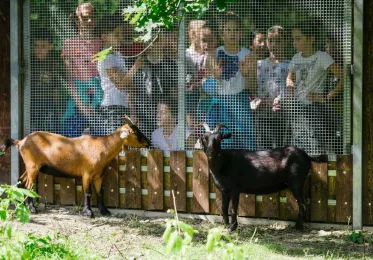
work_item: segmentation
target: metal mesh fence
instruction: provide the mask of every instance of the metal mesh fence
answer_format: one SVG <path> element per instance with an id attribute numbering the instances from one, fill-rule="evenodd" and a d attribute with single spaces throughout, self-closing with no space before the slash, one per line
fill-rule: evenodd
<path id="1" fill-rule="evenodd" d="M 136 121 L 139 127 L 152 141 L 153 149 L 170 150 L 193 150 L 197 139 L 203 132 L 202 122 L 207 122 L 211 129 L 221 122 L 228 127 L 223 130 L 232 132 L 232 138 L 224 140 L 223 148 L 267 149 L 291 145 L 297 145 L 312 154 L 326 153 L 331 155 L 350 152 L 351 134 L 350 91 L 351 41 L 351 0 L 345 0 L 275 0 L 239 1 L 230 5 L 227 12 L 217 12 L 213 6 L 202 18 L 187 17 L 174 31 L 162 31 L 157 41 L 138 57 L 134 57 L 146 48 L 146 44 L 133 41 L 137 33 L 132 26 L 122 20 L 121 10 L 130 3 L 114 1 L 93 1 L 79 5 L 80 1 L 27 1 L 25 15 L 25 50 L 27 65 L 25 97 L 25 129 L 27 133 L 39 130 L 75 137 L 85 134 L 96 135 L 108 135 L 124 123 L 121 117 L 126 114 Z M 93 62 L 91 56 L 108 47 L 113 48 L 104 60 Z"/>

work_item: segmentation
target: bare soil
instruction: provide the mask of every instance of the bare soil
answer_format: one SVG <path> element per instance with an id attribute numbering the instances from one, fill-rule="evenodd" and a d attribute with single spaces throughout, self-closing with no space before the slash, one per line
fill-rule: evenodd
<path id="1" fill-rule="evenodd" d="M 37 234 L 45 234 L 58 232 L 62 235 L 80 241 L 80 244 L 99 254 L 104 258 L 116 257 L 120 259 L 162 259 L 161 249 L 163 248 L 162 237 L 165 222 L 165 218 L 144 218 L 133 215 L 115 214 L 109 217 L 101 217 L 98 212 L 94 211 L 96 217 L 92 219 L 81 216 L 81 209 L 74 207 L 49 206 L 37 214 L 32 216 L 29 224 L 14 223 L 15 229 L 27 232 L 33 232 Z M 274 254 L 269 257 L 263 256 L 263 259 L 301 259 L 305 258 L 330 259 L 373 259 L 373 246 L 368 243 L 364 245 L 352 243 L 347 237 L 351 234 L 351 230 L 317 230 L 308 228 L 300 232 L 291 227 L 279 226 L 251 226 L 239 225 L 238 231 L 231 234 L 237 244 L 249 243 L 256 227 L 255 239 L 257 244 L 264 246 Z M 201 232 L 194 238 L 195 246 L 200 248 L 198 252 L 203 250 L 209 228 L 221 225 L 220 223 L 210 223 L 206 221 L 185 219 L 185 221 Z M 208 255 L 203 253 L 194 253 L 188 259 L 200 259 Z M 373 235 L 371 231 L 364 234 L 373 242 Z"/>

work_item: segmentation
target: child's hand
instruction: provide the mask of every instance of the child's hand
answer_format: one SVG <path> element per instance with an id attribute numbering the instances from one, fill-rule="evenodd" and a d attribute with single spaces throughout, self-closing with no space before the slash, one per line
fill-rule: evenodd
<path id="1" fill-rule="evenodd" d="M 310 93 L 307 95 L 307 99 L 311 102 L 325 103 L 326 101 L 323 93 Z"/>
<path id="2" fill-rule="evenodd" d="M 144 62 L 144 60 L 142 56 L 139 56 L 136 60 L 133 66 L 134 66 L 135 69 L 139 69 L 143 66 Z"/>
<path id="3" fill-rule="evenodd" d="M 257 61 L 255 55 L 251 54 L 247 54 L 244 60 L 245 61 L 240 61 L 239 66 L 240 71 L 243 76 L 246 77 L 250 74 L 249 73 L 253 71 L 256 67 L 256 63 Z"/>
<path id="4" fill-rule="evenodd" d="M 334 98 L 339 92 L 339 90 L 335 89 L 334 89 L 330 91 L 327 96 L 327 100 L 330 100 Z"/>

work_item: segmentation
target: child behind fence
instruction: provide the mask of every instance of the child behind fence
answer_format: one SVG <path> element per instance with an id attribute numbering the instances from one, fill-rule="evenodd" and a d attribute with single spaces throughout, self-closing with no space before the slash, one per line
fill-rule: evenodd
<path id="1" fill-rule="evenodd" d="M 216 53 L 219 65 L 213 68 L 215 74 L 219 74 L 220 86 L 218 86 L 216 96 L 218 100 L 220 122 L 226 125 L 234 134 L 234 138 L 225 140 L 223 144 L 223 148 L 243 148 L 255 150 L 256 146 L 254 136 L 254 127 L 252 115 L 250 107 L 249 90 L 245 87 L 248 79 L 251 86 L 256 86 L 256 60 L 249 54 L 249 50 L 240 46 L 240 42 L 242 34 L 242 26 L 241 21 L 235 14 L 229 13 L 223 17 L 220 32 L 224 45 L 217 48 Z"/>
<path id="2" fill-rule="evenodd" d="M 269 28 L 267 34 L 267 42 L 266 44 L 270 52 L 270 56 L 263 60 L 258 60 L 258 97 L 261 101 L 261 102 L 256 110 L 255 119 L 258 145 L 260 149 L 270 149 L 283 146 L 289 144 L 289 126 L 283 109 L 278 111 L 272 111 L 272 105 L 275 98 L 280 97 L 284 99 L 288 96 L 288 91 L 286 88 L 286 78 L 288 74 L 288 68 L 290 61 L 285 58 L 285 49 L 288 42 L 285 29 L 280 26 L 274 26 Z"/>
<path id="3" fill-rule="evenodd" d="M 296 24 L 292 31 L 293 43 L 295 48 L 298 52 L 293 57 L 289 66 L 289 73 L 287 79 L 287 86 L 294 99 L 292 111 L 292 143 L 312 154 L 318 154 L 326 152 L 325 144 L 330 137 L 330 126 L 327 120 L 328 116 L 328 112 L 327 103 L 332 102 L 335 97 L 343 90 L 343 71 L 330 55 L 320 50 L 322 41 L 319 35 L 320 25 L 316 20 L 306 21 Z M 336 87 L 330 90 L 327 87 L 327 75 L 329 71 L 336 77 L 337 81 Z"/>

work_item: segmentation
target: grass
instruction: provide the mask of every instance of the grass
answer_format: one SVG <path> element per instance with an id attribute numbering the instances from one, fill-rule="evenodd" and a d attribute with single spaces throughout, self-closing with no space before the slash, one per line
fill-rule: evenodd
<path id="1" fill-rule="evenodd" d="M 36 234 L 44 234 L 48 231 L 59 232 L 67 241 L 68 248 L 73 248 L 79 252 L 87 250 L 103 259 L 168 259 L 162 239 L 165 228 L 165 219 L 159 218 L 148 219 L 132 215 L 117 215 L 109 217 L 99 217 L 99 213 L 95 219 L 88 219 L 81 216 L 72 208 L 64 207 L 56 208 L 48 207 L 46 211 L 31 217 L 31 224 L 18 224 L 17 228 L 26 231 L 32 230 Z M 239 229 L 231 234 L 232 239 L 235 244 L 244 247 L 249 253 L 248 259 L 324 259 L 364 259 L 364 245 L 352 243 L 347 237 L 352 231 L 342 230 L 330 230 L 323 232 L 318 230 L 306 229 L 301 232 L 297 231 L 290 227 L 250 226 L 239 225 Z M 186 223 L 191 225 L 200 232 L 193 238 L 193 245 L 187 248 L 183 259 L 221 259 L 223 251 L 217 247 L 209 256 L 205 244 L 207 239 L 208 229 L 221 226 L 221 224 L 198 220 L 182 219 Z M 373 259 L 373 248 L 368 246 L 365 250 L 365 259 Z M 373 242 L 373 234 L 367 232 L 367 236 L 371 237 Z M 173 259 L 180 259 L 174 255 Z M 254 238 L 253 235 L 256 227 L 256 232 Z"/>

